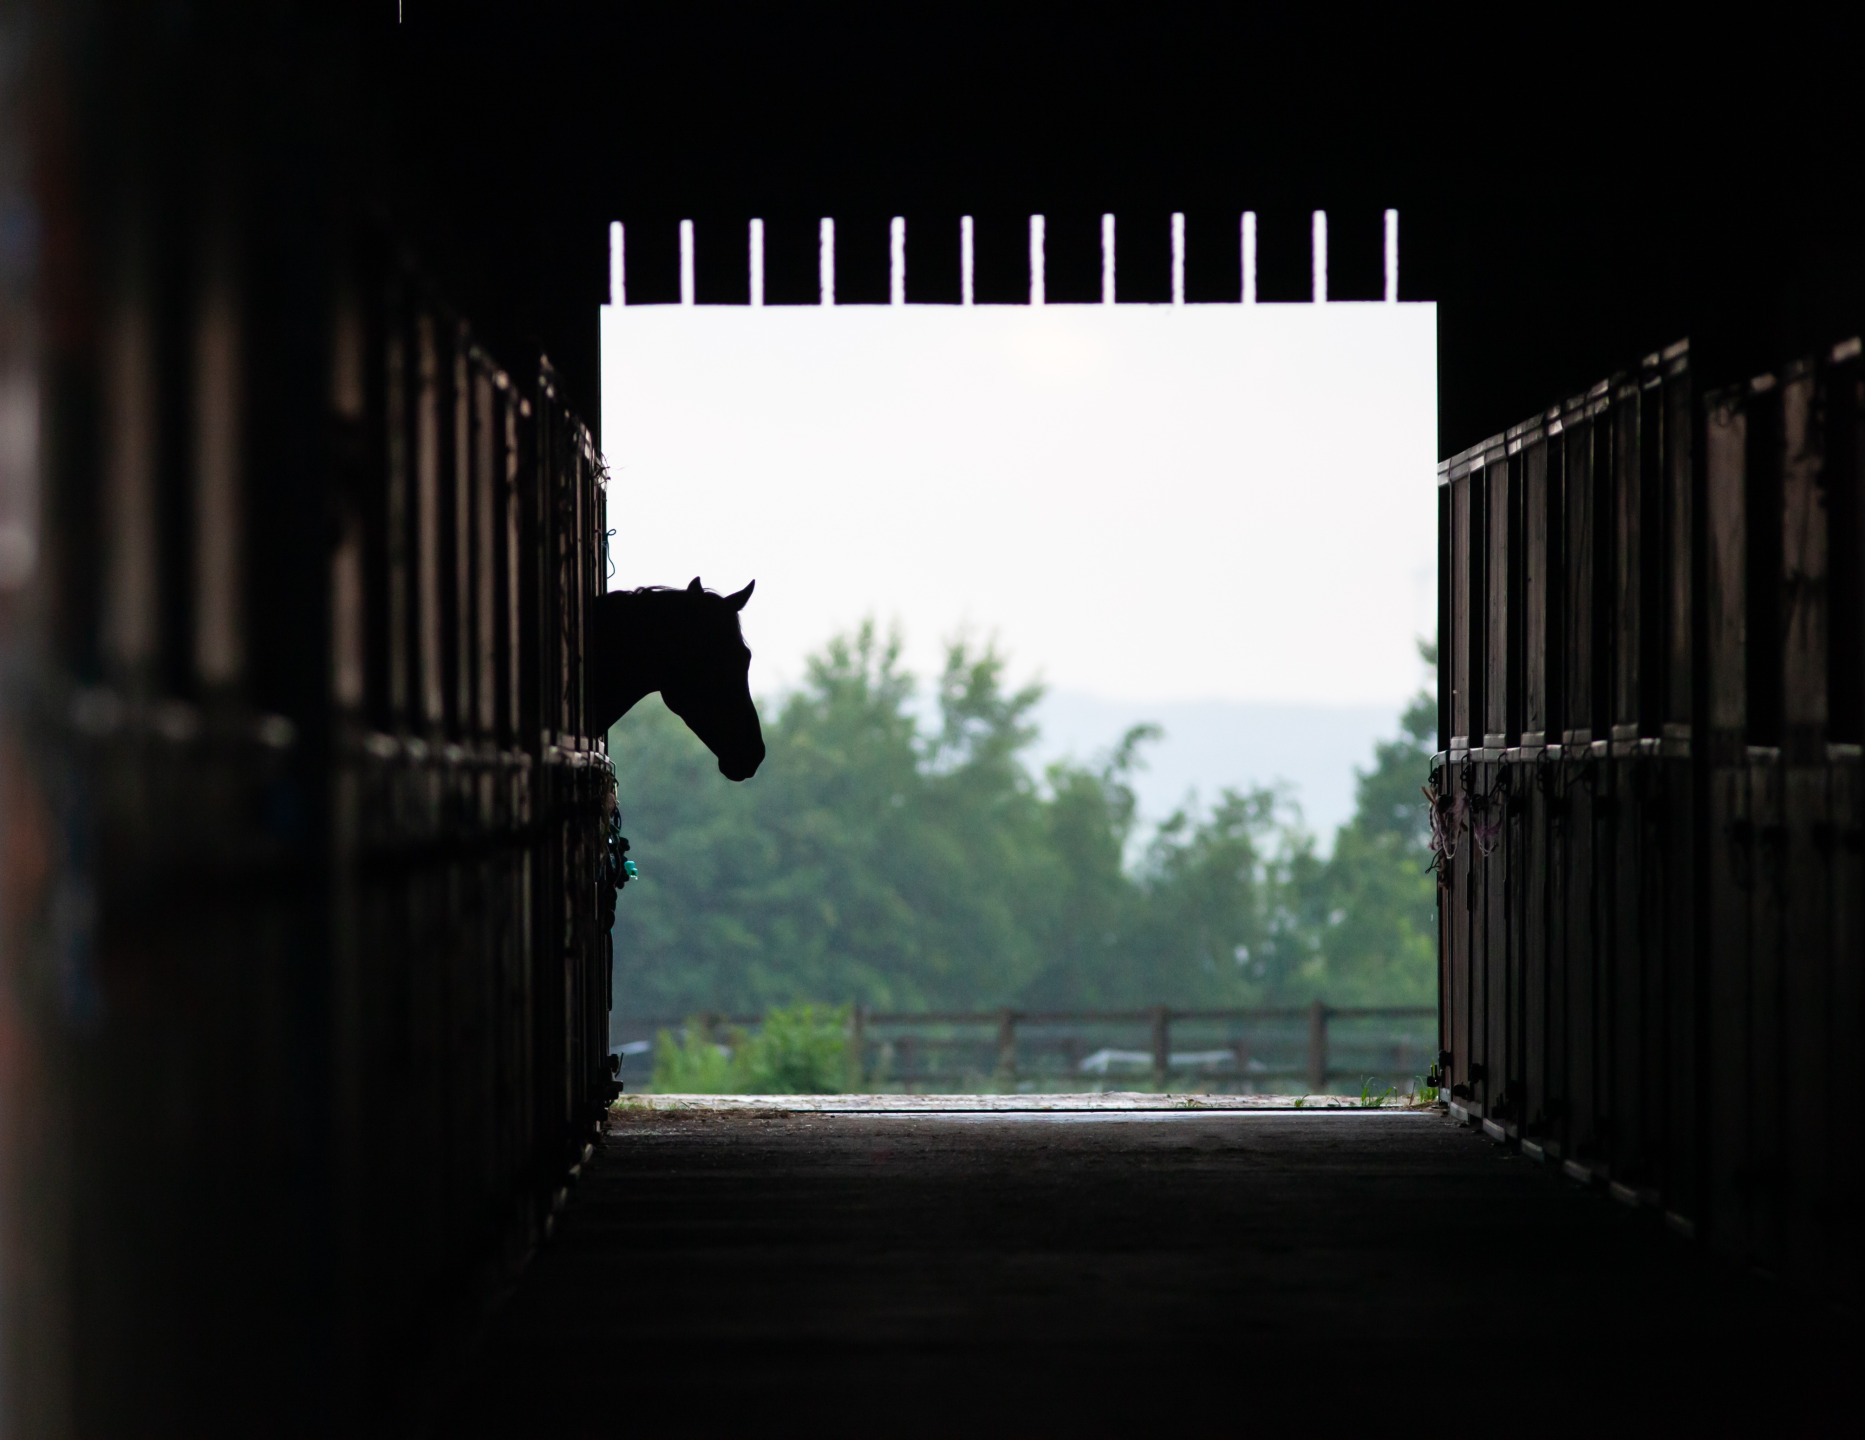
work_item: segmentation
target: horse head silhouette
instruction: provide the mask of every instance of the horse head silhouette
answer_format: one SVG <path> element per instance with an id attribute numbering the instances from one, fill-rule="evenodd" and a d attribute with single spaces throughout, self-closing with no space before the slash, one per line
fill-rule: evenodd
<path id="1" fill-rule="evenodd" d="M 598 598 L 593 609 L 588 663 L 590 719 L 596 733 L 603 733 L 648 693 L 659 691 L 663 700 L 716 755 L 721 773 L 737 782 L 754 775 L 766 754 L 759 719 L 748 688 L 749 649 L 742 636 L 739 615 L 752 594 L 755 582 L 729 597 L 707 591 L 696 576 L 685 590 L 661 587 L 611 592 Z"/>

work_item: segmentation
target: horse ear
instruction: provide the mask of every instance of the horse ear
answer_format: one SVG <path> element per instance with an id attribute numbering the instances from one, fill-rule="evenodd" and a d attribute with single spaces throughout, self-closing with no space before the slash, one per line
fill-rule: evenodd
<path id="1" fill-rule="evenodd" d="M 687 588 L 688 593 L 695 594 L 701 594 L 705 592 L 699 576 L 695 576 Z"/>
<path id="2" fill-rule="evenodd" d="M 755 587 L 755 579 L 740 591 L 727 597 L 727 603 L 733 611 L 742 611 L 752 594 Z"/>

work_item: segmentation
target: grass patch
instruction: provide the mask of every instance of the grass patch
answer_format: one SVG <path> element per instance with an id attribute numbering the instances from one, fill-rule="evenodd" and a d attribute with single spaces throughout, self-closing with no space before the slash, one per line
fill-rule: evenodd
<path id="1" fill-rule="evenodd" d="M 771 1010 L 755 1033 L 736 1027 L 716 1037 L 697 1019 L 689 1021 L 677 1039 L 670 1031 L 661 1030 L 655 1048 L 654 1089 L 660 1093 L 733 1094 L 838 1094 L 859 1088 L 858 1062 L 851 1039 L 851 1006 L 830 1007 L 805 1004 Z"/>

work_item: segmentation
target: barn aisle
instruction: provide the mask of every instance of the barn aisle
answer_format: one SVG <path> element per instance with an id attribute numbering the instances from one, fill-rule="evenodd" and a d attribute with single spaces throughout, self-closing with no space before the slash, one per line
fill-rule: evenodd
<path id="1" fill-rule="evenodd" d="M 1035 1112 L 802 1113 L 740 1106 L 617 1116 L 546 1248 L 460 1373 L 433 1434 L 1087 1434 L 1371 1423 L 1397 1434 L 1470 1427 L 1513 1433 L 1767 1417 L 1772 1428 L 1819 1433 L 1859 1342 L 1856 1320 L 1793 1301 L 1765 1278 L 1739 1273 L 1636 1213 L 1433 1112 L 1125 1110 Z"/>

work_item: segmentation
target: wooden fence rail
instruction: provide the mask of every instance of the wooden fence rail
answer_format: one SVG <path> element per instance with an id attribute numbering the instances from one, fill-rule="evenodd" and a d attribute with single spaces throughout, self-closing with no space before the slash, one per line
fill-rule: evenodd
<path id="1" fill-rule="evenodd" d="M 1080 1075 L 1079 1035 L 1031 1046 L 1027 1030 L 1145 1025 L 1151 1083 L 1164 1086 L 1172 1073 L 1218 1068 L 1217 1050 L 1204 1051 L 1196 1065 L 1174 1055 L 1171 1042 L 1174 1024 L 1241 1026 L 1300 1025 L 1303 1051 L 1301 1065 L 1267 1067 L 1256 1056 L 1261 1034 L 1233 1034 L 1220 1049 L 1229 1051 L 1237 1075 L 1250 1080 L 1301 1079 L 1310 1093 L 1321 1093 L 1333 1078 L 1362 1078 L 1367 1072 L 1390 1076 L 1411 1076 L 1408 1037 L 1380 1036 L 1376 1044 L 1393 1049 L 1396 1064 L 1340 1069 L 1329 1062 L 1333 1021 L 1408 1020 L 1434 1026 L 1438 1012 L 1431 1006 L 1330 1007 L 1318 999 L 1305 1007 L 1175 1008 L 1164 1005 L 1129 1009 L 1043 1011 L 1008 1008 L 978 1011 L 883 1012 L 856 1007 L 851 1012 L 850 1037 L 864 1077 L 876 1073 L 869 1058 L 886 1047 L 896 1055 L 903 1047 L 911 1053 L 931 1045 L 963 1043 L 912 1034 L 929 1028 L 986 1029 L 995 1036 L 992 1077 L 998 1084 L 1015 1083 L 1031 1073 L 1019 1060 L 1034 1053 L 1061 1053 L 1069 1061 L 1065 1074 Z M 642 1035 L 622 1053 L 641 1053 L 661 1031 L 695 1027 L 706 1037 L 731 1028 L 752 1029 L 762 1023 L 759 1016 L 707 1012 L 683 1020 L 645 1019 L 625 1023 L 624 1029 Z M 935 1077 L 908 1067 L 890 1074 L 892 1083 L 911 1083 Z M 1419 1055 L 1419 1070 L 1432 1059 L 1428 1052 Z"/>

